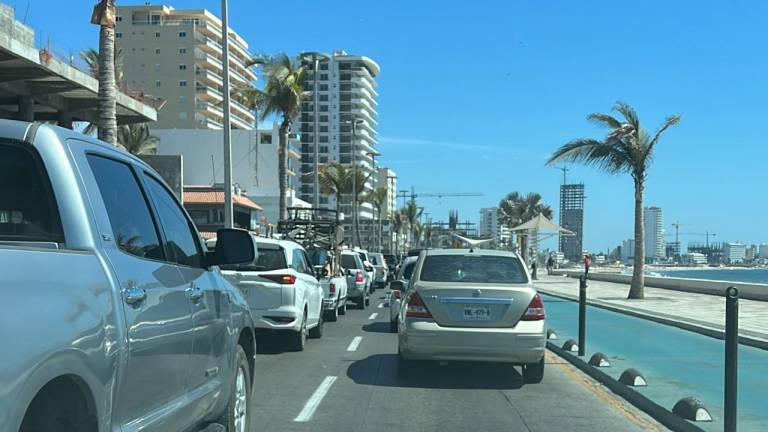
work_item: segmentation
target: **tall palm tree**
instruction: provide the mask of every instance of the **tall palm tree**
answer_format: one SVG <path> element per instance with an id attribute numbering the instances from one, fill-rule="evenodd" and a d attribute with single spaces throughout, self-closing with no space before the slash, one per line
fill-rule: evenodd
<path id="1" fill-rule="evenodd" d="M 551 207 L 541 202 L 542 198 L 540 194 L 536 193 L 530 193 L 523 195 L 518 192 L 511 192 L 504 197 L 500 202 L 498 208 L 498 223 L 511 229 L 512 228 L 525 222 L 541 214 L 550 219 L 553 213 Z M 518 234 L 517 237 L 519 241 L 520 251 L 525 259 L 527 255 L 527 237 L 536 235 L 535 231 L 523 234 Z"/>
<path id="2" fill-rule="evenodd" d="M 318 179 L 322 188 L 328 193 L 336 194 L 336 210 L 338 211 L 342 197 L 350 197 L 350 203 L 361 201 L 366 193 L 363 187 L 352 188 L 354 184 L 361 185 L 366 183 L 375 172 L 371 171 L 367 175 L 361 167 L 354 167 L 336 162 L 332 162 L 321 166 L 318 175 Z M 360 238 L 359 225 L 358 223 L 356 235 L 359 243 Z M 357 200 L 352 199 L 353 189 L 356 191 Z M 351 211 L 356 212 L 357 208 Z"/>
<path id="3" fill-rule="evenodd" d="M 310 93 L 304 90 L 304 83 L 306 76 L 306 71 L 301 65 L 300 61 L 283 53 L 273 57 L 265 56 L 254 58 L 248 66 L 261 65 L 266 84 L 263 89 L 249 88 L 246 93 L 261 107 L 260 116 L 261 121 L 274 114 L 282 117 L 279 129 L 278 162 L 279 190 L 279 214 L 281 219 L 287 217 L 287 200 L 288 178 L 287 147 L 293 118 L 300 112 L 302 102 Z"/>
<path id="4" fill-rule="evenodd" d="M 375 235 L 378 242 L 379 252 L 381 251 L 381 246 L 382 216 L 382 212 L 386 205 L 388 194 L 388 189 L 385 187 L 380 187 L 364 194 L 363 200 L 370 200 L 373 205 L 375 213 L 374 217 L 376 224 Z M 375 217 L 378 213 L 378 218 Z"/>
<path id="5" fill-rule="evenodd" d="M 116 109 L 117 87 L 115 77 L 115 7 L 114 0 L 100 0 L 94 8 L 90 23 L 100 25 L 99 44 L 99 56 L 98 79 L 99 83 L 98 94 L 98 139 L 113 144 L 117 143 L 117 130 Z"/>
<path id="6" fill-rule="evenodd" d="M 400 237 L 405 227 L 405 217 L 401 211 L 396 211 L 392 216 L 392 229 L 396 235 L 395 240 L 395 254 L 399 253 L 399 247 Z"/>
<path id="7" fill-rule="evenodd" d="M 151 135 L 149 127 L 145 122 L 140 124 L 135 124 L 125 125 L 118 128 L 117 141 L 121 145 L 130 153 L 136 155 L 144 155 L 155 154 L 157 150 L 157 144 L 159 140 L 156 136 Z"/>
<path id="8" fill-rule="evenodd" d="M 423 208 L 418 207 L 415 200 L 410 200 L 401 210 L 405 218 L 406 223 L 409 228 L 409 240 L 412 245 L 417 245 L 415 242 L 418 237 L 419 230 L 418 223 L 420 217 L 423 211 Z"/>
<path id="9" fill-rule="evenodd" d="M 88 71 L 92 77 L 98 79 L 100 67 L 99 69 L 100 58 L 99 53 L 96 49 L 89 48 L 81 52 L 80 51 L 80 56 L 88 68 Z M 118 87 L 122 87 L 125 83 L 123 66 L 124 64 L 122 47 L 118 45 L 115 45 L 114 54 L 114 59 L 115 81 Z"/>
<path id="10" fill-rule="evenodd" d="M 571 141 L 556 150 L 547 163 L 553 165 L 562 162 L 579 162 L 588 166 L 594 166 L 612 174 L 627 173 L 633 178 L 634 186 L 635 210 L 634 214 L 635 248 L 633 275 L 628 298 L 633 299 L 644 299 L 644 238 L 643 201 L 644 185 L 653 156 L 653 151 L 661 136 L 666 130 L 680 122 L 681 117 L 677 115 L 668 116 L 658 129 L 652 134 L 642 127 L 636 111 L 629 105 L 623 102 L 617 102 L 612 108 L 624 118 L 620 120 L 608 114 L 594 113 L 587 116 L 588 120 L 608 129 L 606 136 L 601 140 L 582 138 Z"/>

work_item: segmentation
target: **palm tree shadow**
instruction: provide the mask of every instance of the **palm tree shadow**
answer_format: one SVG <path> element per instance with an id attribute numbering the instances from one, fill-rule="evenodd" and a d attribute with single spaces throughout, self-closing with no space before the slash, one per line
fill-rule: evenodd
<path id="1" fill-rule="evenodd" d="M 347 376 L 357 384 L 391 387 L 435 389 L 478 389 L 509 390 L 520 389 L 523 385 L 523 380 L 520 374 L 512 365 L 499 363 L 457 362 L 431 362 L 424 361 L 401 363 L 396 354 L 376 354 L 354 362 L 347 368 Z"/>

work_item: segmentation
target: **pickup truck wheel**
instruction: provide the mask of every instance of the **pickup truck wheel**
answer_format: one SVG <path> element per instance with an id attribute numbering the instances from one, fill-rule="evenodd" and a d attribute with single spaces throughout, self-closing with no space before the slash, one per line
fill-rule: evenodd
<path id="1" fill-rule="evenodd" d="M 225 413 L 219 422 L 225 426 L 227 431 L 236 432 L 248 432 L 250 429 L 250 419 L 251 387 L 250 371 L 246 355 L 242 347 L 238 344 L 235 359 L 235 366 L 236 370 L 234 383 L 230 393 L 229 401 Z"/>
<path id="2" fill-rule="evenodd" d="M 356 300 L 356 305 L 358 309 L 363 310 L 364 310 L 366 305 L 367 299 L 367 295 L 364 293 L 361 297 Z"/>
<path id="3" fill-rule="evenodd" d="M 329 322 L 335 322 L 338 320 L 339 310 L 338 308 L 334 308 L 325 312 L 326 318 Z"/>
<path id="4" fill-rule="evenodd" d="M 303 351 L 305 347 L 306 343 L 307 336 L 306 319 L 306 313 L 305 313 L 301 323 L 300 330 L 296 331 L 289 331 L 289 342 L 290 348 L 294 351 Z"/>
<path id="5" fill-rule="evenodd" d="M 394 320 L 395 321 L 390 321 L 390 332 L 393 333 L 397 333 L 398 331 L 398 321 Z"/>
<path id="6" fill-rule="evenodd" d="M 365 306 L 369 306 L 370 304 L 370 297 L 367 297 L 367 295 L 364 301 L 365 302 Z"/>
<path id="7" fill-rule="evenodd" d="M 347 303 L 346 298 L 343 303 L 338 309 L 338 315 L 346 315 L 347 307 Z"/>
<path id="8" fill-rule="evenodd" d="M 543 380 L 544 370 L 545 365 L 544 356 L 540 361 L 535 363 L 525 364 L 523 367 L 523 378 L 525 383 L 530 383 L 532 384 L 539 383 Z"/>
<path id="9" fill-rule="evenodd" d="M 309 337 L 316 339 L 321 338 L 323 333 L 324 319 L 324 314 L 320 314 L 317 325 L 309 331 Z"/>

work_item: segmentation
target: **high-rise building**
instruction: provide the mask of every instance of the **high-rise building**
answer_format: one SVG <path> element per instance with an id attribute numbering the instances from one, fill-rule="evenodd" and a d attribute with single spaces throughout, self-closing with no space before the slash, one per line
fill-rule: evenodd
<path id="1" fill-rule="evenodd" d="M 168 6 L 147 4 L 135 6 L 118 6 L 116 10 L 116 44 L 122 51 L 125 82 L 130 88 L 163 99 L 165 103 L 153 128 L 164 129 L 221 129 L 223 125 L 223 77 L 223 57 L 220 19 L 205 9 L 178 10 Z M 252 59 L 248 44 L 230 28 L 229 34 L 230 68 L 231 87 L 245 86 L 256 80 L 256 76 L 245 64 Z M 249 108 L 233 98 L 231 102 L 231 123 L 233 128 L 252 129 L 255 123 L 255 115 Z"/>
<path id="2" fill-rule="evenodd" d="M 584 189 L 584 184 L 562 184 L 560 190 L 560 217 L 559 222 L 560 226 L 573 232 L 575 235 L 560 235 L 559 240 L 559 249 L 563 252 L 566 259 L 573 262 L 580 262 L 583 250 L 583 225 L 584 203 L 585 198 Z"/>
<path id="3" fill-rule="evenodd" d="M 621 254 L 620 258 L 623 263 L 631 263 L 634 261 L 635 249 L 635 239 L 628 239 L 623 241 L 621 247 Z"/>
<path id="4" fill-rule="evenodd" d="M 745 259 L 746 251 L 746 245 L 742 243 L 738 242 L 723 242 L 723 257 L 724 261 L 730 264 L 742 263 Z"/>
<path id="5" fill-rule="evenodd" d="M 378 64 L 368 57 L 348 54 L 343 51 L 337 51 L 319 61 L 318 70 L 314 71 L 314 61 L 307 57 L 304 64 L 308 71 L 303 88 L 311 93 L 303 103 L 296 124 L 300 125 L 301 139 L 301 165 L 302 181 L 300 192 L 303 201 L 314 202 L 314 183 L 313 179 L 315 143 L 317 137 L 318 165 L 333 162 L 351 165 L 353 152 L 355 152 L 355 163 L 368 175 L 374 170 L 373 159 L 377 153 L 376 146 L 377 125 L 376 78 L 380 71 Z M 352 194 L 341 197 L 339 208 L 351 221 L 352 209 Z M 336 196 L 326 193 L 321 189 L 319 195 L 319 203 L 321 207 L 335 208 Z M 370 220 L 373 216 L 370 202 L 359 202 L 359 212 L 360 220 Z M 358 187 L 368 191 L 372 190 L 377 180 L 375 176 L 370 176 L 369 180 Z M 317 87 L 317 104 L 314 103 L 315 83 Z M 355 123 L 355 140 L 353 143 L 353 120 Z"/>
<path id="6" fill-rule="evenodd" d="M 763 243 L 759 245 L 758 253 L 760 259 L 768 259 L 768 245 L 767 243 Z"/>
<path id="7" fill-rule="evenodd" d="M 376 188 L 386 188 L 387 192 L 385 207 L 382 209 L 384 214 L 383 217 L 386 219 L 390 219 L 396 210 L 397 188 L 397 177 L 395 172 L 390 169 L 385 167 L 382 167 L 378 169 L 376 184 Z"/>
<path id="8" fill-rule="evenodd" d="M 658 260 L 666 258 L 665 241 L 665 232 L 663 228 L 663 224 L 662 209 L 658 207 L 646 207 L 644 210 L 644 235 L 645 259 Z"/>
<path id="9" fill-rule="evenodd" d="M 750 262 L 754 261 L 757 257 L 758 250 L 756 245 L 753 244 L 745 248 L 745 260 L 746 262 Z"/>
<path id="10" fill-rule="evenodd" d="M 479 237 L 493 237 L 498 243 L 499 239 L 498 208 L 497 207 L 493 207 L 489 208 L 480 208 Z"/>

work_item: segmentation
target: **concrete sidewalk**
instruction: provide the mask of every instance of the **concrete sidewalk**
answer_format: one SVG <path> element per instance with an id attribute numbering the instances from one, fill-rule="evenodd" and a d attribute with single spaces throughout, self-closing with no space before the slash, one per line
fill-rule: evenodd
<path id="1" fill-rule="evenodd" d="M 725 318 L 725 299 L 722 297 L 646 287 L 644 300 L 627 300 L 629 285 L 591 280 L 588 282 L 587 299 L 589 304 L 635 315 L 716 337 L 723 335 Z M 768 302 L 741 299 L 739 303 L 739 323 L 741 342 L 768 350 Z M 536 288 L 542 293 L 577 300 L 579 281 L 569 277 L 540 275 L 539 280 L 535 281 Z"/>

